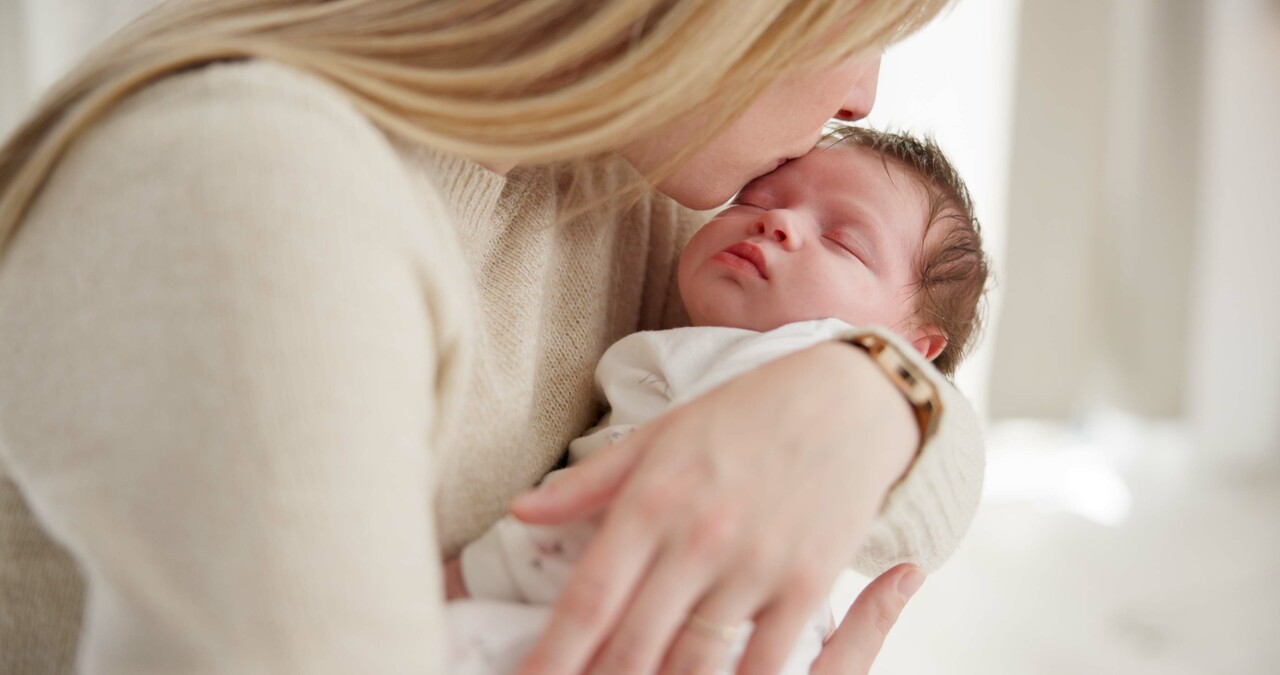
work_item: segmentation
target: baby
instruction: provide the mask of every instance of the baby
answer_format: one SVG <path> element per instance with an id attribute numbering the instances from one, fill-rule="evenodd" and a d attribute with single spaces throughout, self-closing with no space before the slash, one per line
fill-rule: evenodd
<path id="1" fill-rule="evenodd" d="M 570 464 L 579 461 L 668 410 L 770 360 L 825 341 L 858 335 L 854 326 L 882 326 L 897 334 L 947 375 L 952 374 L 979 324 L 977 307 L 989 272 L 966 188 L 937 146 L 903 135 L 842 126 L 811 152 L 748 184 L 733 201 L 693 236 L 682 253 L 678 273 L 679 288 L 692 327 L 636 333 L 608 348 L 596 369 L 596 382 L 611 409 L 598 426 L 569 445 Z M 595 530 L 594 522 L 552 527 L 528 525 L 507 516 L 445 567 L 450 598 L 470 597 L 475 600 L 450 603 L 449 621 L 453 637 L 450 673 L 513 673 L 544 627 L 551 608 Z M 783 673 L 805 673 L 833 626 L 830 611 L 822 607 L 795 646 Z M 749 636 L 740 636 L 721 672 L 732 673 Z"/>

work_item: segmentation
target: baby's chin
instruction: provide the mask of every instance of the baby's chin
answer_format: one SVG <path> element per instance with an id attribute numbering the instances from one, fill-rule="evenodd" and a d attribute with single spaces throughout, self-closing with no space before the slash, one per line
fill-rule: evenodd
<path id="1" fill-rule="evenodd" d="M 692 326 L 706 327 L 711 326 L 733 328 L 745 328 L 755 330 L 747 325 L 737 313 L 725 311 L 725 307 L 721 304 L 696 299 L 691 303 L 689 298 L 684 298 L 685 306 L 690 318 L 690 322 Z"/>
<path id="2" fill-rule="evenodd" d="M 731 311 L 722 304 L 711 303 L 706 311 L 689 311 L 692 326 L 713 326 L 744 329 L 759 332 L 767 332 L 794 323 L 832 319 L 836 319 L 852 325 L 859 325 L 846 317 L 799 312 L 767 316 L 747 311 Z"/>
<path id="3" fill-rule="evenodd" d="M 704 311 L 690 310 L 691 326 L 710 326 L 741 329 L 759 332 L 766 332 L 780 327 L 784 325 L 806 319 L 769 318 L 743 311 L 732 311 L 722 303 L 712 303 L 703 304 Z"/>

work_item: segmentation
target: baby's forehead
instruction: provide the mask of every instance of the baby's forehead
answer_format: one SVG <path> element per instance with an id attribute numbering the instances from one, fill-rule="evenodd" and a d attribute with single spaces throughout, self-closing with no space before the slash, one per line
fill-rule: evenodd
<path id="1" fill-rule="evenodd" d="M 924 186 L 925 180 L 915 168 L 885 152 L 859 143 L 851 139 L 843 139 L 827 144 L 820 144 L 809 152 L 819 155 L 829 162 L 837 163 L 846 166 L 856 166 L 869 169 L 874 169 L 873 173 L 889 180 L 899 180 L 903 177 L 910 179 L 910 184 Z"/>
<path id="2" fill-rule="evenodd" d="M 905 195 L 913 201 L 920 200 L 921 208 L 927 208 L 931 186 L 916 168 L 882 151 L 847 139 L 817 146 L 804 156 L 773 173 L 756 180 L 768 185 L 771 180 L 785 181 L 812 188 L 807 191 L 811 198 L 821 200 L 855 196 L 887 190 Z"/>
<path id="3" fill-rule="evenodd" d="M 853 173 L 869 175 L 877 179 L 898 180 L 902 177 L 910 178 L 912 184 L 923 183 L 923 178 L 914 168 L 884 152 L 858 143 L 850 139 L 821 143 L 799 158 L 788 163 L 775 171 L 756 180 L 785 177 L 789 168 L 792 174 L 809 174 L 832 171 L 835 177 Z"/>

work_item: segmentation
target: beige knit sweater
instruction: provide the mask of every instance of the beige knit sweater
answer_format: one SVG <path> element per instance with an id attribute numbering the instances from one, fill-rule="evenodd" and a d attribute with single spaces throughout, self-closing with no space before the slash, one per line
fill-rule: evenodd
<path id="1" fill-rule="evenodd" d="M 510 497 L 534 484 L 600 412 L 591 387 L 593 366 L 610 343 L 635 330 L 678 325 L 684 317 L 672 281 L 677 252 L 698 219 L 662 197 L 565 221 L 556 217 L 569 179 L 555 168 L 518 168 L 503 178 L 472 163 L 387 138 L 328 84 L 283 66 L 256 62 L 217 65 L 165 80 L 128 99 L 74 145 L 39 198 L 0 266 L 0 673 L 68 672 L 75 658 L 85 673 L 438 673 L 441 666 L 440 561 L 501 516 Z M 939 376 L 948 412 L 907 478 L 892 493 L 856 566 L 870 573 L 907 558 L 933 568 L 954 550 L 976 507 L 982 475 L 982 443 L 973 411 Z M 597 172 L 587 192 L 611 190 L 636 176 L 620 167 Z"/>

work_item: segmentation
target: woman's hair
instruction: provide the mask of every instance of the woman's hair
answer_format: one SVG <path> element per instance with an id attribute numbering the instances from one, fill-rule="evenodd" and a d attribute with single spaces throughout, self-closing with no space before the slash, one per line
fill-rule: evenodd
<path id="1" fill-rule="evenodd" d="M 914 295 L 914 313 L 917 324 L 935 326 L 948 341 L 932 363 L 945 375 L 951 376 L 978 338 L 983 322 L 982 300 L 990 275 L 990 266 L 982 245 L 981 230 L 968 189 L 957 171 L 933 139 L 860 127 L 837 125 L 831 127 L 826 142 L 852 144 L 869 150 L 886 163 L 893 162 L 918 179 L 930 202 L 921 250 L 915 265 L 917 283 Z"/>
<path id="2" fill-rule="evenodd" d="M 655 171 L 652 181 L 674 169 L 739 114 L 766 87 L 792 69 L 834 63 L 868 49 L 878 49 L 925 24 L 950 0 L 170 0 L 115 35 L 63 79 L 0 149 L 0 254 L 67 146 L 122 98 L 165 76 L 218 61 L 260 58 L 281 62 L 327 80 L 347 95 L 356 107 L 387 133 L 480 161 L 546 162 L 596 157 L 699 107 L 714 112 L 698 141 Z"/>

